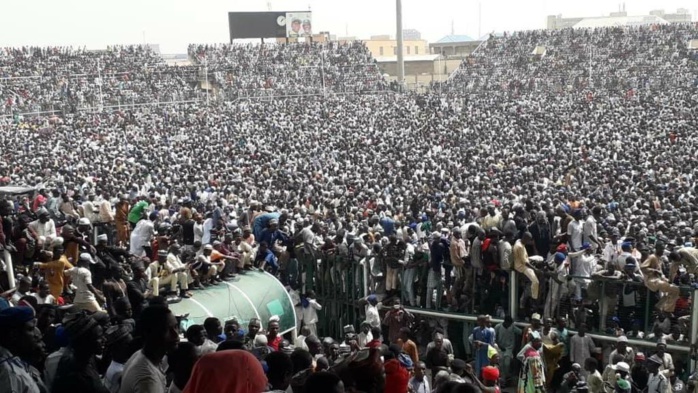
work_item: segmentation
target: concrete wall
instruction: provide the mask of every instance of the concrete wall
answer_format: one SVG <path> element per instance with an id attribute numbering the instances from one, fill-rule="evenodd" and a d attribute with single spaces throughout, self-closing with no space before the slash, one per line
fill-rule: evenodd
<path id="1" fill-rule="evenodd" d="M 396 55 L 397 44 L 396 40 L 389 39 L 387 40 L 362 40 L 374 57 L 383 57 Z M 414 55 L 422 55 L 429 54 L 429 47 L 426 40 L 404 40 L 403 43 L 405 56 Z"/>

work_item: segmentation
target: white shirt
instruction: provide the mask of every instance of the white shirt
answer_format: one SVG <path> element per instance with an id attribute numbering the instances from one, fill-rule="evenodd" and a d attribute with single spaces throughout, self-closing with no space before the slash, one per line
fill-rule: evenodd
<path id="1" fill-rule="evenodd" d="M 302 335 L 299 335 L 294 342 L 295 349 L 296 348 L 300 348 L 306 350 L 308 350 L 307 344 L 305 342 L 306 337 Z"/>
<path id="2" fill-rule="evenodd" d="M 44 374 L 44 381 L 47 387 L 52 387 L 60 360 L 67 349 L 67 347 L 63 347 L 48 355 L 45 361 Z"/>
<path id="3" fill-rule="evenodd" d="M 124 368 L 124 365 L 116 362 L 112 360 L 105 374 L 103 379 L 103 383 L 108 390 L 112 393 L 118 393 L 121 384 L 121 380 Z"/>
<path id="4" fill-rule="evenodd" d="M 142 248 L 150 245 L 150 242 L 154 233 L 154 223 L 148 219 L 144 219 L 139 221 L 131 234 L 130 251 L 129 249 L 130 254 L 138 256 L 145 256 L 145 250 Z"/>
<path id="5" fill-rule="evenodd" d="M 591 214 L 584 223 L 583 226 L 583 242 L 587 242 L 591 245 L 593 249 L 596 249 L 597 245 L 591 238 L 592 236 L 598 240 L 597 229 L 597 224 L 595 219 Z"/>
<path id="6" fill-rule="evenodd" d="M 46 223 L 42 223 L 38 220 L 33 221 L 29 223 L 29 227 L 36 232 L 38 236 L 45 237 L 50 237 L 55 238 L 57 235 L 54 221 L 50 218 Z"/>
<path id="7" fill-rule="evenodd" d="M 380 322 L 380 318 L 378 310 L 378 305 L 374 306 L 370 304 L 367 304 L 365 309 L 366 317 L 366 321 L 370 322 L 371 327 L 379 327 L 381 326 Z"/>
<path id="8" fill-rule="evenodd" d="M 608 241 L 603 251 L 603 260 L 606 262 L 611 262 L 615 264 L 617 259 L 621 252 L 620 245 L 617 241 L 614 245 L 613 241 Z"/>
<path id="9" fill-rule="evenodd" d="M 663 360 L 663 364 L 659 369 L 662 374 L 666 377 L 668 378 L 671 371 L 671 370 L 675 368 L 673 362 L 673 360 L 671 354 L 665 352 L 662 359 Z"/>
<path id="10" fill-rule="evenodd" d="M 204 221 L 203 225 L 202 244 L 205 245 L 211 243 L 211 233 L 210 233 L 213 228 L 213 221 L 210 217 Z"/>
<path id="11" fill-rule="evenodd" d="M 38 293 L 35 293 L 31 295 L 33 295 L 37 300 L 38 305 L 47 304 L 55 305 L 56 303 L 56 299 L 50 294 L 49 294 L 44 298 L 40 297 Z"/>
<path id="12" fill-rule="evenodd" d="M 574 275 L 584 277 L 590 277 L 594 273 L 597 264 L 596 259 L 594 255 L 590 255 L 585 253 L 579 257 L 574 274 Z"/>
<path id="13" fill-rule="evenodd" d="M 33 294 L 29 292 L 23 293 L 16 291 L 12 296 L 10 300 L 13 305 L 16 306 L 17 306 L 22 297 L 27 296 L 33 296 Z"/>
<path id="14" fill-rule="evenodd" d="M 371 332 L 370 331 L 366 333 L 360 332 L 357 336 L 358 345 L 360 348 L 364 348 L 369 342 L 373 340 L 373 337 Z"/>
<path id="15" fill-rule="evenodd" d="M 203 243 L 202 241 L 203 237 L 203 224 L 199 223 L 195 223 L 194 226 L 194 242 L 199 241 Z"/>
<path id="16" fill-rule="evenodd" d="M 207 338 L 201 346 L 197 347 L 197 351 L 200 357 L 201 356 L 216 352 L 218 345 L 214 343 L 214 342 Z"/>
<path id="17" fill-rule="evenodd" d="M 133 355 L 125 365 L 122 377 L 121 386 L 119 390 L 120 393 L 165 393 L 166 389 L 166 380 L 164 372 L 160 367 L 155 365 L 144 356 L 141 349 Z"/>
<path id="18" fill-rule="evenodd" d="M 313 324 L 318 322 L 317 310 L 321 310 L 322 306 L 314 299 L 307 299 L 309 303 L 309 307 L 302 307 L 302 320 L 307 324 Z"/>
<path id="19" fill-rule="evenodd" d="M 96 301 L 94 294 L 89 289 L 88 285 L 92 285 L 92 275 L 89 269 L 81 267 L 74 267 L 66 271 L 70 276 L 74 285 L 76 286 L 74 303 L 86 303 Z"/>
<path id="20" fill-rule="evenodd" d="M 184 264 L 182 263 L 180 258 L 171 253 L 169 253 L 167 257 L 167 258 L 165 266 L 167 270 L 171 273 L 175 270 L 180 269 L 184 267 Z"/>
<path id="21" fill-rule="evenodd" d="M 423 381 L 418 381 L 415 376 L 411 377 L 409 381 L 408 386 L 412 388 L 411 392 L 414 393 L 429 393 L 431 392 L 430 387 L 428 380 L 428 379 L 425 375 L 422 380 Z"/>
<path id="22" fill-rule="evenodd" d="M 567 233 L 569 237 L 569 243 L 572 248 L 576 251 L 580 251 L 582 244 L 582 236 L 583 232 L 582 229 L 582 225 L 578 220 L 573 220 L 568 224 Z"/>
<path id="23" fill-rule="evenodd" d="M 650 374 L 649 376 L 647 386 L 647 393 L 670 393 L 671 391 L 670 385 L 668 380 L 666 376 L 665 376 L 660 372 L 654 375 Z"/>

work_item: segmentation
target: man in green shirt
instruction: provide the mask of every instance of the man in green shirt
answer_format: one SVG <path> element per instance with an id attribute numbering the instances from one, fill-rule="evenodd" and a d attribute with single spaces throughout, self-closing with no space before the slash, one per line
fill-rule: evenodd
<path id="1" fill-rule="evenodd" d="M 137 202 L 131 209 L 128 215 L 127 219 L 132 229 L 134 229 L 139 220 L 143 217 L 143 214 L 145 210 L 150 204 L 143 198 Z"/>

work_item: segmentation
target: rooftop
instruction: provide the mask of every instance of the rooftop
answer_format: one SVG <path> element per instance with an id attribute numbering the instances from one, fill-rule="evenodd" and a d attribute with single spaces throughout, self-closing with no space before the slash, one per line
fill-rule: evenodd
<path id="1" fill-rule="evenodd" d="M 412 55 L 404 56 L 404 62 L 427 61 L 434 61 L 441 56 L 438 54 L 427 54 L 425 55 Z M 376 57 L 375 59 L 377 63 L 396 62 L 397 60 L 397 56 L 383 56 L 381 57 Z"/>
<path id="2" fill-rule="evenodd" d="M 640 26 L 654 24 L 666 24 L 670 23 L 664 19 L 654 15 L 648 16 L 620 16 L 598 17 L 594 17 L 584 18 L 573 26 L 575 28 L 592 28 L 603 27 L 626 26 Z"/>
<path id="3" fill-rule="evenodd" d="M 455 43 L 476 41 L 474 39 L 469 36 L 465 35 L 448 35 L 435 42 L 437 44 Z"/>

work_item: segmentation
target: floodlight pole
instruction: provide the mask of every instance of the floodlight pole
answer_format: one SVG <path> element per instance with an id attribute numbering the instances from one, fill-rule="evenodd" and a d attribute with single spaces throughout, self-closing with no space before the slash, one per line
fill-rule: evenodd
<path id="1" fill-rule="evenodd" d="M 397 69 L 398 85 L 401 91 L 403 89 L 405 80 L 404 57 L 402 17 L 402 0 L 396 0 L 396 26 L 397 56 Z"/>
<path id="2" fill-rule="evenodd" d="M 210 105 L 209 92 L 210 88 L 208 76 L 208 68 L 207 53 L 205 53 L 205 59 L 204 57 L 205 63 L 205 72 L 206 92 L 206 106 L 209 107 Z"/>
<path id="3" fill-rule="evenodd" d="M 102 86 L 103 82 L 101 78 L 101 70 L 100 61 L 101 60 L 97 59 L 97 66 L 99 85 L 98 83 L 99 91 L 100 107 L 100 111 L 102 111 L 104 107 L 102 88 Z"/>

